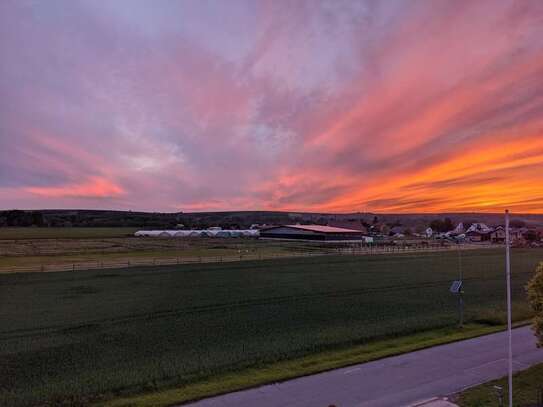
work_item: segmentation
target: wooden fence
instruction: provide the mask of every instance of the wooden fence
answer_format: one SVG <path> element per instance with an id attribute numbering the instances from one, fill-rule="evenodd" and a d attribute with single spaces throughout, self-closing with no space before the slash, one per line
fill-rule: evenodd
<path id="1" fill-rule="evenodd" d="M 25 266 L 0 266 L 0 273 L 45 272 L 75 271 L 82 270 L 122 268 L 144 266 L 153 266 L 231 262 L 265 260 L 283 258 L 293 258 L 338 255 L 361 255 L 365 256 L 372 255 L 397 254 L 427 252 L 435 252 L 457 250 L 479 249 L 485 247 L 478 245 L 463 245 L 459 247 L 455 245 L 442 245 L 380 246 L 363 246 L 343 247 L 300 252 L 269 254 L 244 254 L 223 256 L 175 257 L 146 258 L 142 259 L 110 260 L 105 261 L 99 260 L 77 262 L 71 263 L 45 264 Z"/>

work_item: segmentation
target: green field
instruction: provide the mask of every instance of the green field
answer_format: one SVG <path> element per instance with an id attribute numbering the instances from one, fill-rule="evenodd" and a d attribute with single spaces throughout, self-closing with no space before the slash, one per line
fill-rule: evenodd
<path id="1" fill-rule="evenodd" d="M 45 228 L 31 227 L 0 227 L 0 239 L 8 239 L 12 240 L 27 239 L 70 239 L 93 238 L 106 238 L 132 236 L 139 229 L 127 227 L 49 227 Z"/>
<path id="2" fill-rule="evenodd" d="M 456 325 L 457 319 L 457 300 L 447 289 L 458 274 L 458 253 L 442 252 L 384 256 L 334 256 L 233 263 L 191 265 L 50 273 L 0 274 L 0 405 L 83 404 L 93 399 L 183 385 L 223 374 L 334 349 L 344 349 L 376 339 L 398 336 L 424 330 Z M 501 324 L 504 319 L 504 291 L 503 250 L 464 251 L 462 260 L 465 282 L 466 319 L 471 322 Z M 513 291 L 515 320 L 524 319 L 529 315 L 523 287 L 543 257 L 543 250 L 519 250 L 513 252 Z"/>

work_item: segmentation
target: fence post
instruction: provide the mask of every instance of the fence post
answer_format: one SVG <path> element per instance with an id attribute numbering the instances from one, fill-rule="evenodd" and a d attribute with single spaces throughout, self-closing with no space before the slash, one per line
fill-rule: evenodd
<path id="1" fill-rule="evenodd" d="M 75 271 L 75 263 L 73 263 L 72 266 L 72 270 Z"/>

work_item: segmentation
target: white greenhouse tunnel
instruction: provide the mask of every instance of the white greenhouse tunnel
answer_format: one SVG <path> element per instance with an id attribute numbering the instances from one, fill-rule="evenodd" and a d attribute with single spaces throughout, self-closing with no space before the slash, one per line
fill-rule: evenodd
<path id="1" fill-rule="evenodd" d="M 134 235 L 137 237 L 212 237 L 224 238 L 237 237 L 259 237 L 259 231 L 254 229 L 240 230 L 205 229 L 207 230 L 145 230 L 137 231 Z"/>

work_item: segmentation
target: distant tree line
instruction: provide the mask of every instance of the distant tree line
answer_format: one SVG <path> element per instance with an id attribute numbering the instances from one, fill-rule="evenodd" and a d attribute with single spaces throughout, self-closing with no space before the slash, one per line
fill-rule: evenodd
<path id="1" fill-rule="evenodd" d="M 20 226 L 44 226 L 44 220 L 42 212 L 35 211 L 10 210 L 0 212 L 0 226 L 11 226 L 15 227 Z"/>
<path id="2" fill-rule="evenodd" d="M 364 226 L 369 231 L 376 231 L 387 234 L 393 229 L 402 228 L 402 234 L 423 233 L 427 226 L 440 233 L 455 229 L 456 223 L 463 222 L 465 228 L 478 221 L 454 214 L 444 218 L 439 218 L 434 215 L 422 215 L 352 214 L 297 213 L 266 211 L 210 212 L 188 213 L 179 212 L 173 213 L 98 210 L 0 210 L 0 227 L 123 227 L 169 229 L 177 228 L 194 229 L 203 229 L 213 226 L 218 226 L 228 229 L 246 229 L 255 224 L 261 225 L 302 224 L 316 224 L 325 225 L 337 223 L 348 228 L 350 223 Z M 492 226 L 502 224 L 503 216 L 484 214 L 480 220 Z M 526 222 L 521 219 L 513 219 L 510 226 L 518 228 L 526 226 Z"/>
<path id="3" fill-rule="evenodd" d="M 50 211 L 46 210 L 42 211 L 36 210 L 29 211 L 21 210 L 9 210 L 7 211 L 0 211 L 0 227 L 141 227 L 174 228 L 179 222 L 179 214 L 145 213 L 140 212 L 104 211 L 88 211 L 82 210 L 68 211 Z"/>
<path id="4" fill-rule="evenodd" d="M 245 229 L 254 224 L 265 224 L 269 225 L 286 224 L 299 222 L 304 223 L 316 223 L 327 224 L 328 220 L 325 216 L 313 219 L 306 219 L 284 212 L 233 212 L 177 213 L 85 210 L 9 210 L 0 212 L 0 227 L 124 227 L 170 229 L 178 228 L 193 229 L 203 229 L 214 226 L 218 226 L 228 229 Z"/>

